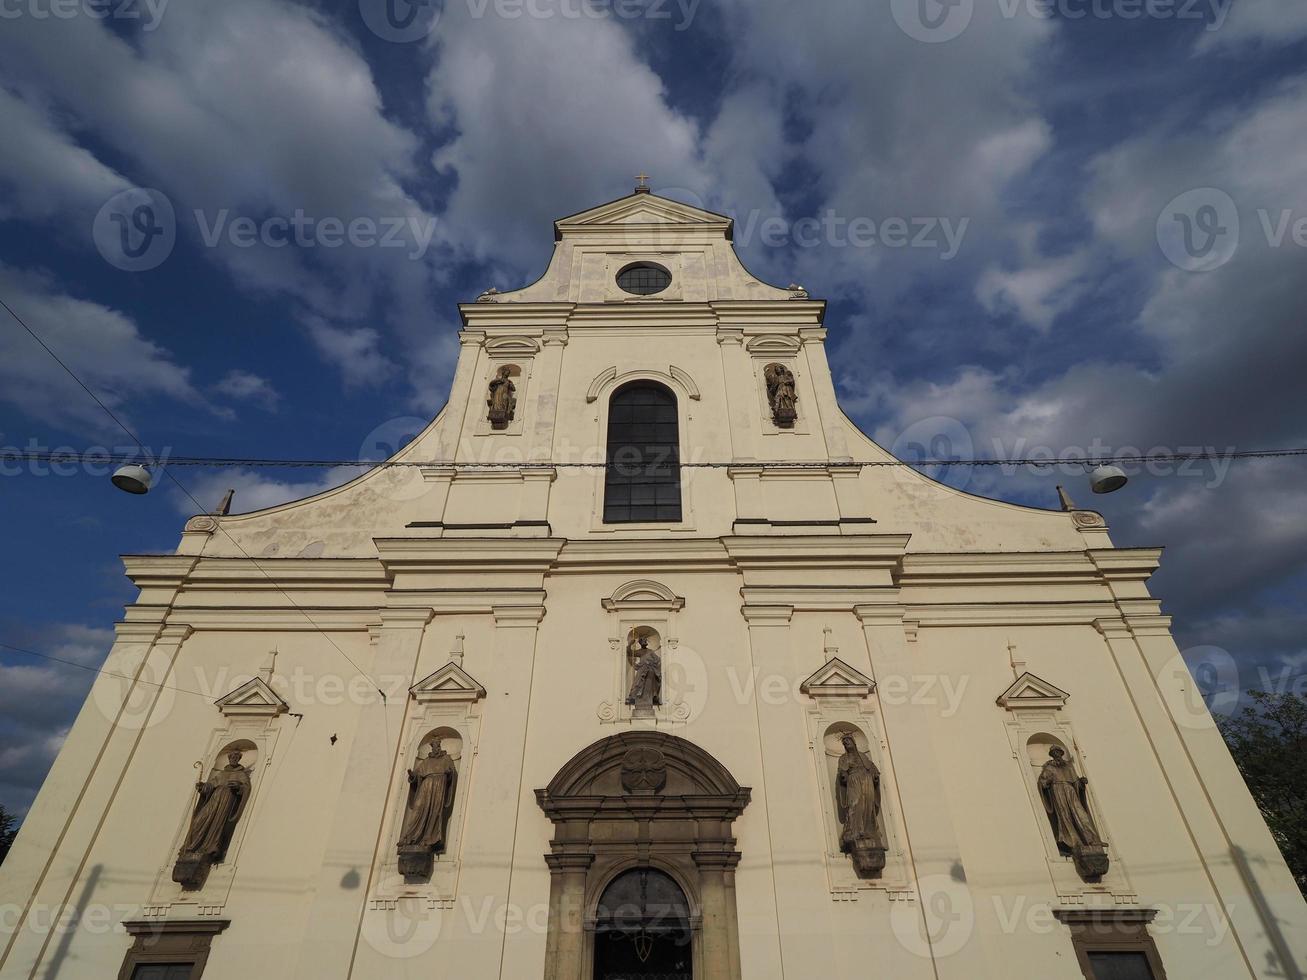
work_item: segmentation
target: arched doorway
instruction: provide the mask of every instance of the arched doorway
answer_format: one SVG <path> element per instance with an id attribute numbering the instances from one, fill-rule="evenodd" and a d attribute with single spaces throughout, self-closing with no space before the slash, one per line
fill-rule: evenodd
<path id="1" fill-rule="evenodd" d="M 667 874 L 655 868 L 644 867 L 631 869 L 620 874 L 605 888 L 598 902 L 594 934 L 594 980 L 692 980 L 692 946 L 689 903 L 680 886 Z"/>
<path id="2" fill-rule="evenodd" d="M 685 980 L 738 980 L 741 976 L 734 873 L 741 856 L 735 847 L 733 823 L 750 801 L 750 792 L 707 752 L 685 739 L 659 732 L 631 731 L 598 741 L 575 755 L 537 795 L 538 804 L 555 825 L 550 853 L 544 856 L 552 874 L 544 977 L 548 980 Z"/>

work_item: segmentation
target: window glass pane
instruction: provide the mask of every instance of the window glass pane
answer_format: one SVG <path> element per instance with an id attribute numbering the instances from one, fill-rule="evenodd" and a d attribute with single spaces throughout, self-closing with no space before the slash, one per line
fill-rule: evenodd
<path id="1" fill-rule="evenodd" d="M 636 382 L 620 388 L 611 398 L 609 412 L 604 507 L 604 523 L 639 522 L 672 522 L 681 521 L 679 448 L 676 399 L 670 391 L 652 382 Z"/>
<path id="2" fill-rule="evenodd" d="M 132 975 L 132 980 L 190 980 L 193 964 L 143 964 L 135 966 Z"/>
<path id="3" fill-rule="evenodd" d="M 1095 980 L 1155 980 L 1146 955 L 1138 951 L 1101 951 L 1087 954 Z"/>
<path id="4" fill-rule="evenodd" d="M 637 263 L 626 267 L 618 273 L 617 280 L 620 289 L 636 295 L 650 295 L 663 291 L 670 285 L 671 277 L 667 270 L 651 263 Z"/>

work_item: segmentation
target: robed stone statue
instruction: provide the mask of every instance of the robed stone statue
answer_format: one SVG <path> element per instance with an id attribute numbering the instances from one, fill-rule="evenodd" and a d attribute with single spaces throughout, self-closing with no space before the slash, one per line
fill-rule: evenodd
<path id="1" fill-rule="evenodd" d="M 844 752 L 838 763 L 836 793 L 839 819 L 842 825 L 840 841 L 841 850 L 849 854 L 858 875 L 863 878 L 873 877 L 885 867 L 886 842 L 881 824 L 881 796 L 880 773 L 868 754 L 859 750 L 852 732 L 845 732 L 842 737 Z"/>
<path id="2" fill-rule="evenodd" d="M 511 367 L 506 365 L 500 367 L 495 377 L 490 381 L 487 401 L 488 409 L 488 419 L 494 429 L 505 429 L 514 418 L 516 402 L 515 387 L 511 379 Z"/>
<path id="3" fill-rule="evenodd" d="M 661 659 L 657 652 L 648 648 L 648 636 L 640 636 L 638 640 L 638 657 L 635 664 L 633 680 L 626 699 L 626 704 L 645 709 L 661 704 L 661 676 L 662 670 Z"/>
<path id="4" fill-rule="evenodd" d="M 188 890 L 202 887 L 211 866 L 224 860 L 233 833 L 251 794 L 250 771 L 241 765 L 242 751 L 233 749 L 227 754 L 228 764 L 222 769 L 215 768 L 206 782 L 196 782 L 197 797 L 186 836 L 173 869 L 172 879 Z"/>
<path id="5" fill-rule="evenodd" d="M 1078 873 L 1087 880 L 1096 881 L 1106 873 L 1109 865 L 1106 846 L 1100 836 L 1088 804 L 1087 778 L 1077 775 L 1074 765 L 1060 746 L 1053 746 L 1049 751 L 1050 759 L 1043 765 L 1038 781 L 1039 789 L 1060 851 L 1073 857 Z"/>
<path id="6" fill-rule="evenodd" d="M 429 877 L 432 872 L 434 854 L 444 849 L 446 841 L 446 824 L 454 799 L 456 768 L 453 760 L 438 742 L 432 742 L 426 756 L 420 758 L 407 773 L 409 789 L 398 844 L 398 861 L 400 873 L 407 877 Z"/>
<path id="7" fill-rule="evenodd" d="M 784 365 L 773 364 L 766 367 L 764 374 L 773 421 L 779 427 L 791 428 L 797 419 L 795 381 L 793 373 Z"/>

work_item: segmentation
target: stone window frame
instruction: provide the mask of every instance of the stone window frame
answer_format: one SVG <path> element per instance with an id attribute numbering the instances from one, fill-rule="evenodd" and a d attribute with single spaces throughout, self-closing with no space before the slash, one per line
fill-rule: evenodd
<path id="1" fill-rule="evenodd" d="M 138 966 L 161 964 L 185 964 L 191 966 L 190 980 L 200 980 L 210 955 L 212 938 L 221 933 L 230 925 L 230 919 L 178 920 L 157 920 L 144 919 L 124 921 L 123 925 L 128 935 L 135 940 L 126 954 L 118 975 L 118 980 L 131 980 Z"/>
<path id="2" fill-rule="evenodd" d="M 678 456 L 680 461 L 681 521 L 605 523 L 603 519 L 606 478 L 604 466 L 594 466 L 590 531 L 621 537 L 641 537 L 652 531 L 670 531 L 674 533 L 693 533 L 696 529 L 695 512 L 692 491 L 694 484 L 691 467 L 684 466 L 685 461 L 692 458 L 691 428 L 695 418 L 692 403 L 701 400 L 700 390 L 688 373 L 670 364 L 666 372 L 655 368 L 641 368 L 621 372 L 615 365 L 607 368 L 595 377 L 586 393 L 586 402 L 596 407 L 591 420 L 594 425 L 594 445 L 602 450 L 606 460 L 608 429 L 608 417 L 612 396 L 619 388 L 636 381 L 654 382 L 667 388 L 676 399 L 678 427 Z"/>
<path id="3" fill-rule="evenodd" d="M 1153 938 L 1147 927 L 1157 914 L 1157 909 L 1138 908 L 1109 910 L 1085 909 L 1055 909 L 1053 915 L 1069 929 L 1078 964 L 1086 980 L 1098 980 L 1089 959 L 1091 952 L 1139 952 L 1145 955 L 1154 980 L 1167 980 L 1167 975 Z"/>

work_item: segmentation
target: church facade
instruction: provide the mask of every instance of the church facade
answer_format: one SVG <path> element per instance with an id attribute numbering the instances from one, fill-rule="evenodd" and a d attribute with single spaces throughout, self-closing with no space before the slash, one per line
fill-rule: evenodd
<path id="1" fill-rule="evenodd" d="M 321 495 L 254 513 L 192 517 L 174 554 L 124 558 L 140 597 L 127 609 L 104 667 L 0 873 L 0 977 L 147 980 L 462 978 L 996 978 L 1119 980 L 1300 977 L 1307 961 L 1307 908 L 1192 682 L 1148 584 L 1160 550 L 1114 548 L 1103 517 L 1088 509 L 1037 510 L 967 495 L 898 465 L 840 412 L 825 351 L 824 302 L 755 280 L 734 254 L 729 218 L 638 192 L 555 223 L 555 255 L 538 282 L 461 305 L 460 355 L 446 408 L 388 463 Z"/>

